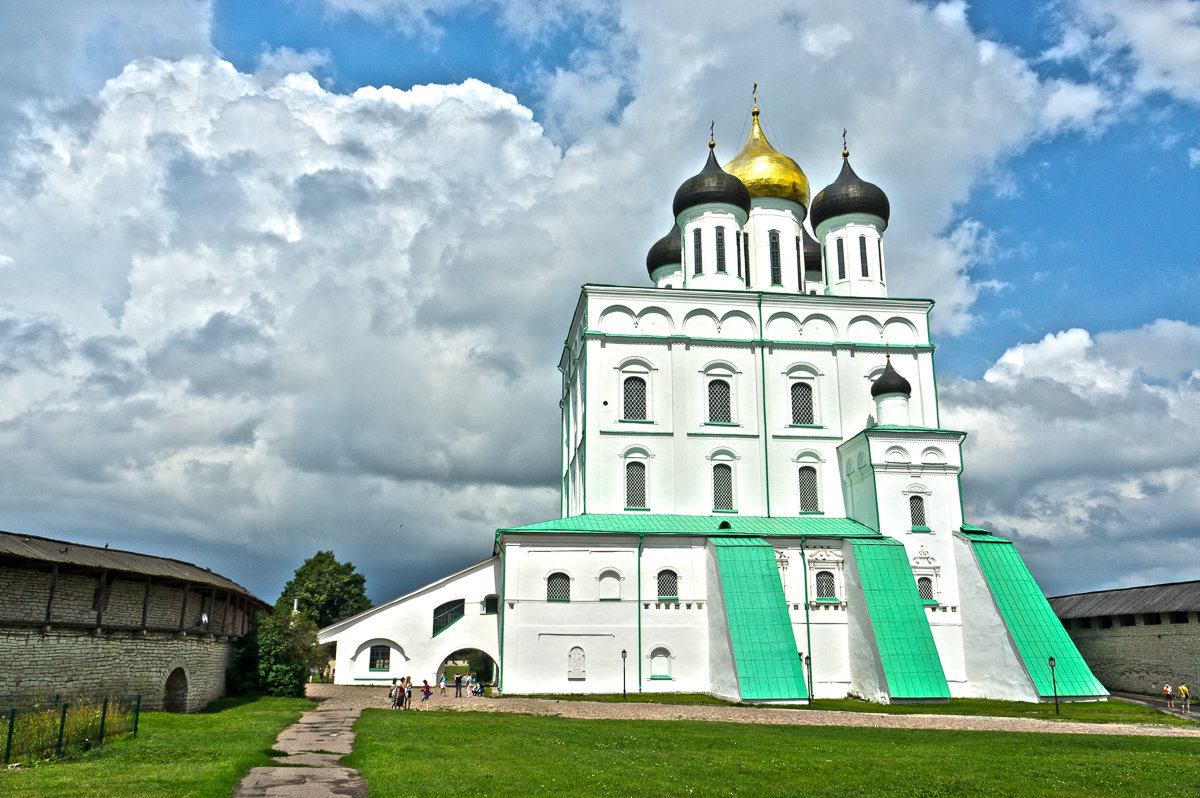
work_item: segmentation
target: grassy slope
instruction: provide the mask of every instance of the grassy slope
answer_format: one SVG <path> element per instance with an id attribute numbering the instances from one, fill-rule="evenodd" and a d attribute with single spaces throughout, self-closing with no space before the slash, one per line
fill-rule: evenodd
<path id="1" fill-rule="evenodd" d="M 565 795 L 655 795 L 836 796 L 859 795 L 964 796 L 985 793 L 1008 796 L 1192 796 L 1200 793 L 1200 755 L 1194 739 L 768 726 L 679 721 L 599 721 L 476 713 L 396 713 L 366 709 L 358 723 L 355 751 L 345 763 L 361 770 L 373 798 L 400 795 L 490 796 Z"/>
<path id="2" fill-rule="evenodd" d="M 190 715 L 143 713 L 137 739 L 128 736 L 106 744 L 79 760 L 40 764 L 30 769 L 0 773 L 0 794 L 39 796 L 117 796 L 121 798 L 185 796 L 189 797 L 230 796 L 247 771 L 254 766 L 270 764 L 267 753 L 281 730 L 295 721 L 311 704 L 303 699 L 230 699 L 214 704 L 209 712 Z"/>

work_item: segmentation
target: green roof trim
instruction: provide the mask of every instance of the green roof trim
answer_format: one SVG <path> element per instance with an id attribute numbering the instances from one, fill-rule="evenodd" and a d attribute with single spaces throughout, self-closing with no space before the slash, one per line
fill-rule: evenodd
<path id="1" fill-rule="evenodd" d="M 876 432 L 898 432 L 941 433 L 961 435 L 966 436 L 967 432 L 936 428 L 916 426 L 896 425 L 877 425 L 862 430 L 867 433 Z"/>
<path id="2" fill-rule="evenodd" d="M 859 537 L 879 538 L 879 533 L 849 518 L 821 516 L 774 517 L 721 514 L 715 515 L 682 515 L 646 513 L 630 514 L 585 514 L 497 530 L 501 533 L 547 532 L 552 533 L 665 534 L 775 537 L 779 536 L 844 538 Z"/>
<path id="3" fill-rule="evenodd" d="M 708 540 L 714 547 L 741 697 L 742 700 L 795 700 L 808 698 L 801 660 L 794 636 L 773 546 L 761 538 L 727 537 L 712 536 Z"/>
<path id="4" fill-rule="evenodd" d="M 926 615 L 903 544 L 890 538 L 851 540 L 854 555 L 891 699 L 950 699 L 950 692 Z"/>
<path id="5" fill-rule="evenodd" d="M 1058 696 L 1077 697 L 1106 696 L 1108 692 L 1092 673 L 1065 630 L 1012 543 L 989 535 L 971 538 L 973 550 L 1003 619 L 1038 693 L 1045 699 L 1054 696 L 1054 686 L 1048 662 L 1052 655 L 1056 661 L 1055 675 Z"/>
<path id="6" fill-rule="evenodd" d="M 964 523 L 961 526 L 961 531 L 970 534 L 978 534 L 991 535 L 990 531 L 980 527 Z"/>

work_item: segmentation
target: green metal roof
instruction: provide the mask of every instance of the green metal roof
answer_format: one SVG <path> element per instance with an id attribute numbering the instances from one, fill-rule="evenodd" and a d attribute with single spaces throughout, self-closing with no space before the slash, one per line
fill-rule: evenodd
<path id="1" fill-rule="evenodd" d="M 713 536 L 708 539 L 714 546 L 741 696 L 742 700 L 793 700 L 808 698 L 800 657 L 794 636 L 773 547 L 762 538 L 723 537 Z"/>
<path id="2" fill-rule="evenodd" d="M 853 520 L 842 517 L 809 516 L 793 517 L 773 517 L 730 515 L 688 515 L 629 513 L 611 514 L 584 514 L 516 527 L 499 529 L 500 533 L 527 532 L 575 532 L 625 534 L 674 534 L 735 536 L 736 535 L 816 537 L 879 537 L 879 533 Z M 720 528 L 724 522 L 729 528 Z"/>
<path id="3" fill-rule="evenodd" d="M 882 431 L 887 432 L 915 432 L 928 433 L 928 432 L 953 434 L 965 436 L 967 433 L 960 431 L 926 427 L 899 425 L 878 425 L 864 429 L 866 433 Z"/>
<path id="4" fill-rule="evenodd" d="M 857 568 L 878 647 L 891 699 L 948 699 L 950 695 L 948 686 L 926 615 L 903 544 L 891 538 L 851 540 Z"/>
<path id="5" fill-rule="evenodd" d="M 1055 676 L 1058 696 L 1103 696 L 1109 693 L 1090 671 L 1012 543 L 990 536 L 973 536 L 971 542 L 982 571 L 1006 625 L 1038 693 L 1045 699 L 1054 695 L 1054 686 L 1048 660 L 1052 655 L 1056 661 Z"/>

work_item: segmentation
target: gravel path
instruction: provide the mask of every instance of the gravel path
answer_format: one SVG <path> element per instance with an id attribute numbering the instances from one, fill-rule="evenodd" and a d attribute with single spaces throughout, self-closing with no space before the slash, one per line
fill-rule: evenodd
<path id="1" fill-rule="evenodd" d="M 1008 731 L 1167 737 L 1200 737 L 1200 728 L 1141 724 L 1111 724 L 1052 721 L 1043 719 L 920 714 L 916 715 L 731 706 L 671 705 L 634 702 L 618 703 L 521 698 L 454 698 L 452 689 L 448 689 L 448 695 L 442 698 L 436 689 L 427 710 L 503 712 L 590 719 L 690 720 L 783 725 L 804 725 L 879 728 Z M 387 707 L 386 690 L 381 688 L 310 683 L 307 696 L 315 700 L 353 708 Z"/>

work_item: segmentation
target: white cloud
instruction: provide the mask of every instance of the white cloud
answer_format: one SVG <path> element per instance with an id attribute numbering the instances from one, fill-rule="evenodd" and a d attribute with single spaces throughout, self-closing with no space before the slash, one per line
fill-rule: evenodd
<path id="1" fill-rule="evenodd" d="M 1195 522 L 1200 503 L 1200 328 L 1179 321 L 1159 320 L 1140 328 L 1093 334 L 1077 329 L 1046 336 L 1042 341 L 1010 347 L 980 381 L 951 380 L 941 386 L 942 424 L 970 431 L 965 450 L 964 494 L 969 519 L 1004 535 L 1013 535 L 1051 593 L 1177 579 L 1177 563 L 1194 561 L 1200 554 Z M 1071 552 L 1072 568 L 1060 567 L 1064 551 Z"/>

